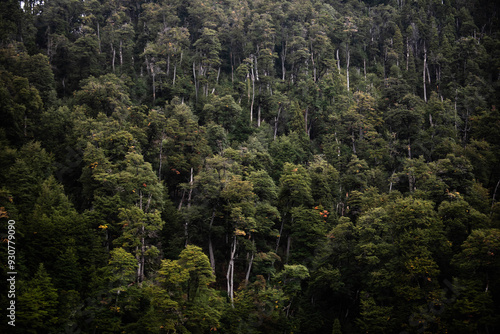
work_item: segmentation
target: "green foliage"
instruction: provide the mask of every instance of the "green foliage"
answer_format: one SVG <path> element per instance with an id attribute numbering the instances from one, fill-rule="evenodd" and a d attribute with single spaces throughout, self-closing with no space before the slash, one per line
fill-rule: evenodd
<path id="1" fill-rule="evenodd" d="M 26 333 L 38 333 L 43 332 L 48 333 L 53 331 L 57 328 L 57 324 L 59 320 L 57 314 L 58 294 L 51 281 L 51 278 L 41 262 L 33 278 L 21 285 L 21 287 L 18 298 L 19 304 L 17 315 L 17 325 L 23 329 Z"/>
<path id="2" fill-rule="evenodd" d="M 19 332 L 146 333 L 328 333 L 392 332 L 465 333 L 499 332 L 500 292 L 497 252 L 500 222 L 499 115 L 500 78 L 499 5 L 491 1 L 266 1 L 244 2 L 232 0 L 146 1 L 51 0 L 18 2 L 9 0 L 0 3 L 0 160 L 0 221 L 16 220 L 16 269 L 19 275 Z M 0 305 L 9 300 L 2 294 Z"/>

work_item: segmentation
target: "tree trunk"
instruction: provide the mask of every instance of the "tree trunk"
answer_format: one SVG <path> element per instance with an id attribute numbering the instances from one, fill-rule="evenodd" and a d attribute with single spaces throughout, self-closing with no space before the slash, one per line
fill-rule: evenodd
<path id="1" fill-rule="evenodd" d="M 215 274 L 215 256 L 214 256 L 212 240 L 211 236 L 212 232 L 212 228 L 216 212 L 215 206 L 213 209 L 212 215 L 209 226 L 208 238 L 209 244 L 209 257 L 212 270 L 213 274 Z"/>
<path id="2" fill-rule="evenodd" d="M 258 113 L 257 117 L 258 115 L 257 122 L 257 126 L 260 127 L 261 123 L 261 106 L 259 103 L 258 109 Z"/>
<path id="3" fill-rule="evenodd" d="M 276 140 L 278 127 L 279 122 L 279 118 L 281 111 L 282 105 L 280 104 L 278 109 L 278 113 L 276 117 L 275 118 L 274 131 L 274 135 L 273 140 Z"/>
<path id="4" fill-rule="evenodd" d="M 347 54 L 346 65 L 346 69 L 347 87 L 347 91 L 351 90 L 350 89 L 350 81 L 349 74 L 350 58 L 350 54 L 349 45 L 347 45 Z"/>
<path id="5" fill-rule="evenodd" d="M 167 59 L 167 66 L 166 75 L 168 78 L 168 76 L 170 72 L 170 54 L 168 54 Z"/>
<path id="6" fill-rule="evenodd" d="M 227 274 L 226 273 L 227 285 L 227 291 L 228 295 L 230 298 L 231 302 L 231 306 L 234 307 L 234 263 L 236 250 L 237 246 L 237 242 L 236 235 L 234 235 L 232 240 L 230 257 Z"/>
<path id="7" fill-rule="evenodd" d="M 197 79 L 195 66 L 195 62 L 193 62 L 193 75 L 194 79 L 195 93 L 195 98 L 197 102 L 198 99 L 198 84 Z"/>
<path id="8" fill-rule="evenodd" d="M 114 47 L 113 48 L 113 43 L 111 43 L 112 55 L 112 69 L 114 73 L 115 71 L 115 65 L 116 51 Z"/>
<path id="9" fill-rule="evenodd" d="M 427 62 L 427 50 L 425 44 L 424 45 L 424 56 L 423 73 L 423 93 L 424 101 L 427 102 L 426 84 L 426 78 L 425 78 Z"/>
<path id="10" fill-rule="evenodd" d="M 254 250 L 252 250 L 250 261 L 248 265 L 247 271 L 246 274 L 245 279 L 248 283 L 250 275 L 253 263 L 254 257 Z M 253 239 L 252 243 L 255 248 L 255 242 Z"/>
<path id="11" fill-rule="evenodd" d="M 315 83 L 317 80 L 316 74 L 317 75 L 316 67 L 314 59 L 314 54 L 312 50 L 312 44 L 311 47 L 311 59 L 313 70 L 313 79 Z"/>
<path id="12" fill-rule="evenodd" d="M 254 70 L 252 66 L 251 72 L 252 88 L 252 97 L 250 109 L 250 125 L 252 125 L 253 121 L 253 110 L 255 98 L 255 79 Z"/>
<path id="13" fill-rule="evenodd" d="M 120 40 L 119 56 L 120 58 L 120 68 L 122 68 L 123 64 L 123 51 L 122 40 Z"/>
<path id="14" fill-rule="evenodd" d="M 340 75 L 341 70 L 340 63 L 339 53 L 339 49 L 336 50 L 337 65 L 338 71 Z"/>
<path id="15" fill-rule="evenodd" d="M 289 263 L 288 262 L 289 256 L 291 245 L 292 240 L 291 239 L 291 235 L 288 235 L 287 242 L 286 254 L 285 259 L 285 264 Z"/>
<path id="16" fill-rule="evenodd" d="M 285 81 L 285 77 L 286 71 L 285 67 L 286 53 L 287 42 L 285 42 L 283 46 L 283 49 L 281 53 L 281 57 L 282 73 L 282 80 Z"/>
<path id="17" fill-rule="evenodd" d="M 98 45 L 98 51 L 100 55 L 101 53 L 101 45 L 100 30 L 100 26 L 98 21 L 97 23 L 97 29 Z"/>

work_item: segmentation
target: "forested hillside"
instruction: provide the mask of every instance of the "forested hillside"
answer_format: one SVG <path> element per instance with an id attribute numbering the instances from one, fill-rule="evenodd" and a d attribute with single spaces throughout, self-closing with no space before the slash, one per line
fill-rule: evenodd
<path id="1" fill-rule="evenodd" d="M 500 333 L 500 4 L 486 0 L 96 0 L 4 0 L 0 2 L 0 133 L 1 309 L 15 305 L 15 328 L 5 315 L 0 326 L 1 333 L 211 333 Z"/>

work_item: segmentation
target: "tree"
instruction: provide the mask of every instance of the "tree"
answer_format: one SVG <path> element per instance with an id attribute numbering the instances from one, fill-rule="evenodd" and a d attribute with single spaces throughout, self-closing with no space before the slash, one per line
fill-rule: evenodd
<path id="1" fill-rule="evenodd" d="M 57 291 L 51 282 L 51 278 L 45 269 L 43 263 L 40 263 L 38 269 L 33 278 L 21 285 L 18 299 L 19 303 L 18 314 L 18 326 L 28 333 L 49 333 L 55 331 L 59 320 L 57 315 L 58 295 Z"/>
<path id="2" fill-rule="evenodd" d="M 123 79 L 118 77 L 114 74 L 107 74 L 96 78 L 91 76 L 83 81 L 81 84 L 82 89 L 74 93 L 76 104 L 84 106 L 85 113 L 89 116 L 94 118 L 100 113 L 110 116 L 116 112 L 119 115 L 127 115 L 127 108 L 130 107 L 131 102 L 128 94 L 128 90 Z"/>
<path id="3" fill-rule="evenodd" d="M 10 73 L 0 69 L 2 79 L 0 81 L 0 95 L 1 99 L 0 106 L 0 114 L 5 121 L 5 125 L 7 137 L 12 143 L 21 144 L 25 143 L 33 136 L 34 124 L 39 120 L 43 105 L 42 100 L 37 89 L 33 87 L 31 87 L 27 78 L 13 75 Z"/>
<path id="4" fill-rule="evenodd" d="M 159 281 L 161 288 L 158 295 L 153 298 L 153 304 L 157 312 L 161 312 L 163 318 L 158 319 L 165 329 L 184 330 L 194 333 L 203 333 L 209 330 L 216 330 L 219 326 L 219 320 L 221 316 L 222 302 L 220 298 L 209 285 L 215 281 L 215 277 L 212 272 L 208 258 L 199 247 L 188 245 L 181 253 L 178 260 L 163 260 L 161 269 L 159 271 Z M 163 302 L 161 298 L 167 299 Z"/>

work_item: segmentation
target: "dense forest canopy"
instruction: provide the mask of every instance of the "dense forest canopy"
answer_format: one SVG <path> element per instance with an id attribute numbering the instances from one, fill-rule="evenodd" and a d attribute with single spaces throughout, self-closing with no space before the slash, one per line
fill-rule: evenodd
<path id="1" fill-rule="evenodd" d="M 0 3 L 0 177 L 1 291 L 9 291 L 7 221 L 15 221 L 15 298 L 2 293 L 0 300 L 4 311 L 15 300 L 15 328 L 3 317 L 0 330 L 11 333 L 475 333 L 500 332 L 500 4 L 486 0 L 72 0 L 5 0 Z"/>

